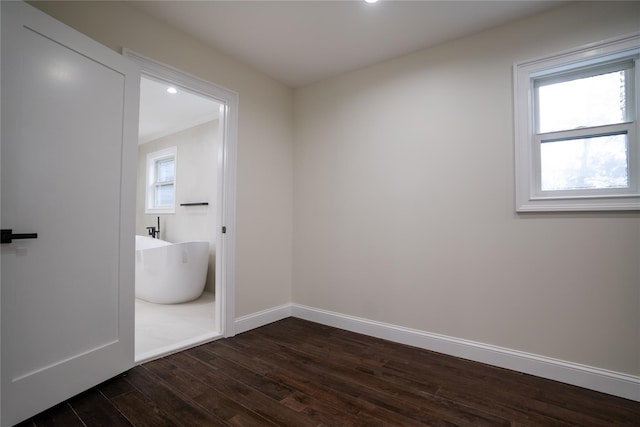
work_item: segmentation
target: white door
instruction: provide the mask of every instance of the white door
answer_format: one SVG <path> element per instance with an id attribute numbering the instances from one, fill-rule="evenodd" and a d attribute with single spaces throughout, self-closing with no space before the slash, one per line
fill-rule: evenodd
<path id="1" fill-rule="evenodd" d="M 15 2 L 1 2 L 1 131 L 0 150 L 1 200 L 0 205 L 2 230 L 11 229 L 13 234 L 36 233 L 37 238 L 15 240 L 1 245 L 0 313 L 1 329 L 1 426 L 12 425 L 130 368 L 134 362 L 134 229 L 135 172 L 139 81 L 139 71 L 133 63 L 26 4 Z"/>

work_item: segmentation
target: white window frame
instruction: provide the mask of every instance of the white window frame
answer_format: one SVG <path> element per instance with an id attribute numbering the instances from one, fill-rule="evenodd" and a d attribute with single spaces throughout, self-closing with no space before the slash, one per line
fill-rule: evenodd
<path id="1" fill-rule="evenodd" d="M 177 183 L 177 147 L 173 146 L 158 151 L 152 152 L 147 154 L 146 176 L 145 207 L 145 213 L 150 214 L 175 214 L 175 207 Z M 174 176 L 173 185 L 174 193 L 173 204 L 168 206 L 158 206 L 155 204 L 156 196 L 156 190 L 158 183 L 156 182 L 157 170 L 157 163 L 173 158 L 174 164 Z"/>
<path id="2" fill-rule="evenodd" d="M 516 211 L 520 212 L 545 211 L 596 211 L 619 210 L 640 210 L 640 153 L 638 109 L 638 94 L 640 87 L 640 32 L 618 38 L 592 44 L 546 57 L 514 64 L 514 116 L 515 138 L 515 181 Z M 585 133 L 580 130 L 562 131 L 563 137 L 567 137 L 571 131 L 576 136 L 597 136 L 599 127 L 612 132 L 626 132 L 628 140 L 628 161 L 629 187 L 622 189 L 569 190 L 557 191 L 541 191 L 540 149 L 542 141 L 552 140 L 557 132 L 541 135 L 537 135 L 537 114 L 535 110 L 535 81 L 566 73 L 573 70 L 577 73 L 586 68 L 603 66 L 613 61 L 635 60 L 634 78 L 631 84 L 633 88 L 631 105 L 636 107 L 629 111 L 628 121 L 620 124 L 589 128 Z"/>

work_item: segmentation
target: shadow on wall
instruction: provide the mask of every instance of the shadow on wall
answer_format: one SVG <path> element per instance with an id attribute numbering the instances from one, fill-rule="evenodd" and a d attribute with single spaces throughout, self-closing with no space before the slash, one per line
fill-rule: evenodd
<path id="1" fill-rule="evenodd" d="M 136 235 L 147 235 L 147 227 L 157 225 L 157 217 L 160 217 L 160 239 L 174 243 L 197 240 L 209 241 L 210 252 L 207 279 L 205 291 L 214 292 L 215 284 L 216 205 L 218 134 L 218 120 L 213 120 L 173 134 L 139 145 L 138 150 L 136 217 Z M 145 183 L 147 154 L 173 146 L 177 147 L 175 184 L 176 192 L 176 203 L 175 214 L 145 214 Z M 207 206 L 180 206 L 181 203 L 199 203 L 206 202 Z"/>

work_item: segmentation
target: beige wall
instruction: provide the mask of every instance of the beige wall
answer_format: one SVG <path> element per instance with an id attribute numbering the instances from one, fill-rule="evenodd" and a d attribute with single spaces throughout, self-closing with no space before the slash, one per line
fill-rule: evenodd
<path id="1" fill-rule="evenodd" d="M 197 240 L 209 240 L 209 265 L 205 291 L 215 292 L 215 252 L 217 224 L 216 220 L 217 188 L 218 120 L 213 120 L 173 134 L 162 137 L 139 146 L 138 153 L 136 216 L 136 235 L 148 235 L 146 227 L 157 225 L 157 218 L 160 217 L 161 239 L 174 243 Z M 147 154 L 173 146 L 177 148 L 176 177 L 176 206 L 174 214 L 145 214 Z M 180 206 L 181 203 L 195 203 L 197 202 L 208 202 L 209 206 Z"/>
<path id="2" fill-rule="evenodd" d="M 512 63 L 640 30 L 640 3 L 578 3 L 295 91 L 294 220 L 294 302 L 323 309 L 636 375 L 640 374 L 640 213 L 574 213 L 517 215 L 514 211 L 514 164 L 512 102 Z"/>
<path id="3" fill-rule="evenodd" d="M 47 2 L 31 3 L 45 12 L 114 50 L 119 52 L 124 47 L 237 92 L 240 100 L 238 139 L 237 190 L 236 280 L 236 317 L 291 302 L 292 183 L 292 90 L 277 82 L 222 54 L 121 2 Z"/>
<path id="4" fill-rule="evenodd" d="M 292 302 L 436 333 L 449 335 L 636 375 L 640 374 L 640 217 L 638 213 L 518 215 L 514 212 L 513 182 L 512 63 L 640 29 L 640 3 L 574 3 L 554 11 L 375 66 L 296 91 L 294 105 L 291 90 L 122 3 L 43 2 L 38 7 L 117 51 L 125 47 L 239 92 L 240 96 L 236 278 L 237 317 Z M 294 231 L 292 262 L 292 222 Z"/>

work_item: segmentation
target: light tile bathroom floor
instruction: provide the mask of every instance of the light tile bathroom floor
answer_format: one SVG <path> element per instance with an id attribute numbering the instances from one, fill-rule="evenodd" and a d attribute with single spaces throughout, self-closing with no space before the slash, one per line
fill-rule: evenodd
<path id="1" fill-rule="evenodd" d="M 136 362 L 140 362 L 205 341 L 219 334 L 219 329 L 215 322 L 215 304 L 214 293 L 206 292 L 197 300 L 182 304 L 173 304 L 167 305 L 150 303 L 139 299 L 135 299 L 135 356 Z"/>

